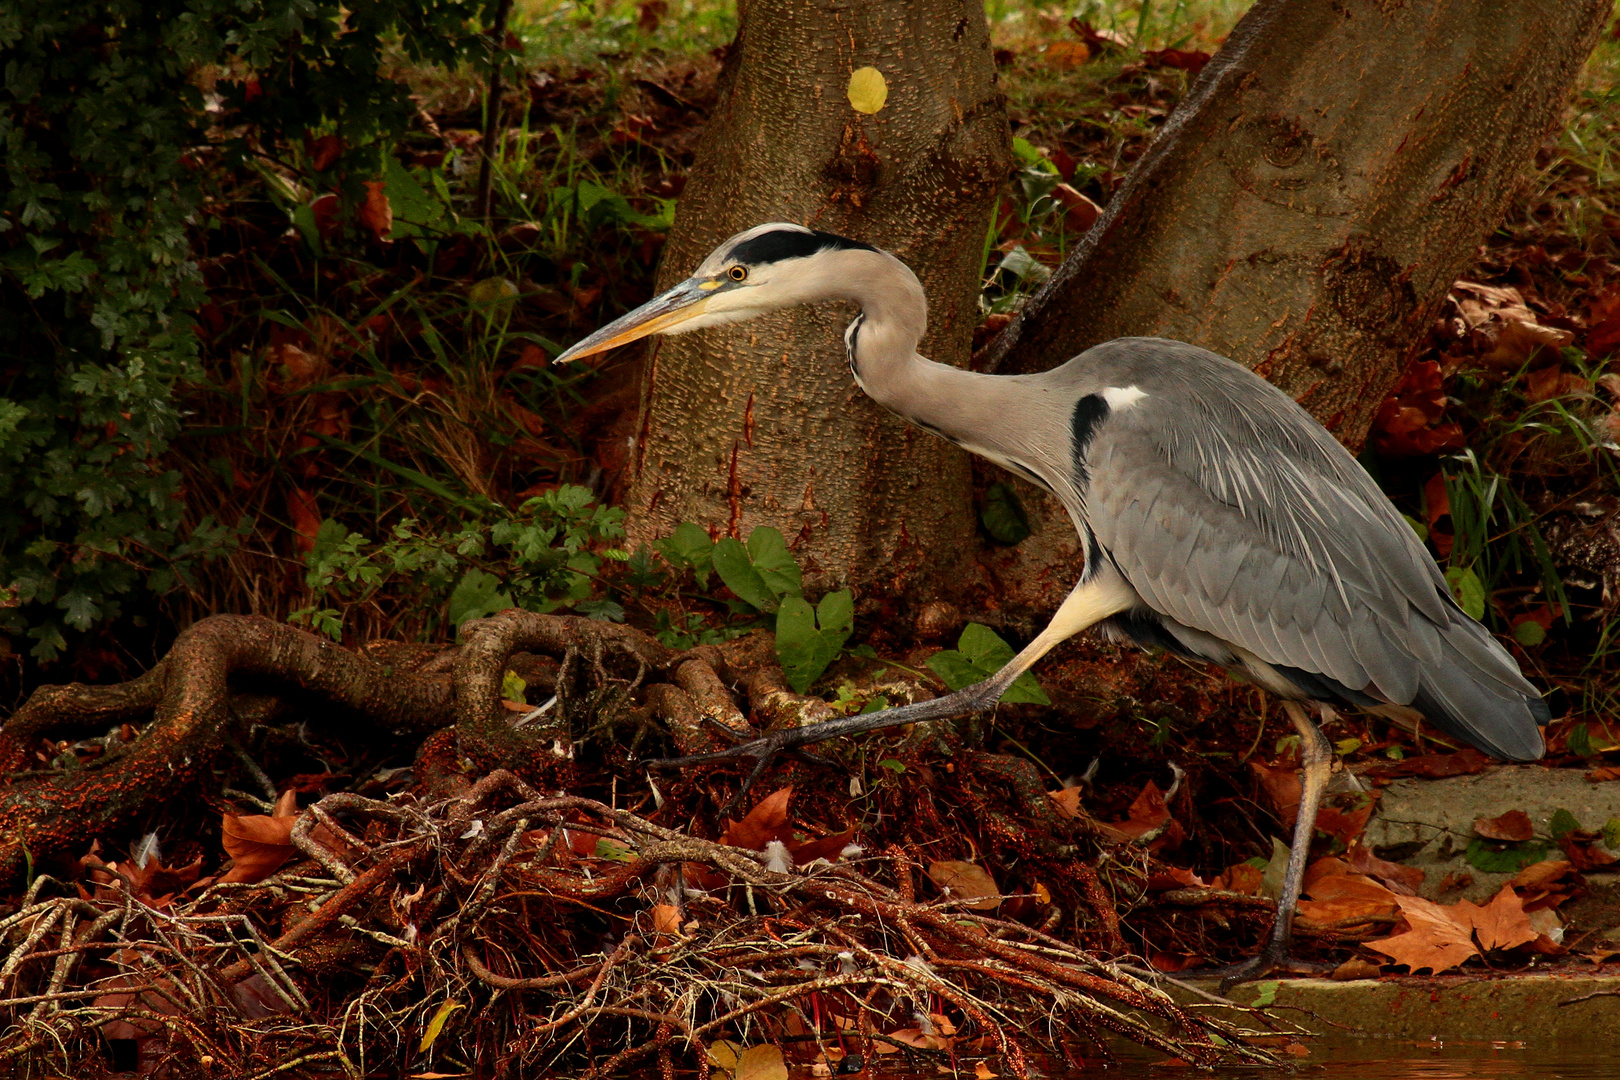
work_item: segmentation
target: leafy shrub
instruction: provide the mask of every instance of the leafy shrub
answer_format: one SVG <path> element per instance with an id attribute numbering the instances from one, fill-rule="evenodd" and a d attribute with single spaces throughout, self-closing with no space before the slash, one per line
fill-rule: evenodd
<path id="1" fill-rule="evenodd" d="M 406 90 L 380 68 L 389 44 L 414 60 L 451 64 L 481 49 L 474 19 L 491 6 L 475 0 L 192 0 L 184 5 L 17 0 L 0 7 L 0 157 L 0 506 L 0 633 L 33 637 L 33 656 L 48 662 L 67 646 L 67 633 L 118 617 L 132 593 L 163 595 L 184 581 L 198 558 L 221 549 L 231 532 L 210 521 L 183 528 L 179 476 L 157 462 L 180 427 L 174 386 L 197 375 L 198 336 L 193 314 L 205 298 L 192 244 L 205 224 L 209 181 L 257 156 L 278 157 L 297 138 L 323 132 L 335 153 L 320 155 L 317 172 L 358 195 L 364 176 L 376 174 L 388 133 L 401 131 L 415 112 Z"/>

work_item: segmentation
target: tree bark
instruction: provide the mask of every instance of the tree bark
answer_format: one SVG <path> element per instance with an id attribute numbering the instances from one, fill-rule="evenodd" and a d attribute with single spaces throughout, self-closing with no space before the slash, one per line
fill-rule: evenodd
<path id="1" fill-rule="evenodd" d="M 1541 141 L 1561 116 L 1575 79 L 1612 7 L 1607 0 L 1259 0 L 1231 35 L 1079 247 L 992 347 L 989 363 L 1005 373 L 1047 370 L 1097 342 L 1130 335 L 1164 336 L 1202 345 L 1247 365 L 1291 393 L 1344 442 L 1358 448 L 1378 407 L 1454 281 L 1471 263 Z"/>
<path id="2" fill-rule="evenodd" d="M 995 194 L 1010 169 L 1009 138 L 982 8 L 975 0 L 819 0 L 813 3 L 754 0 L 741 7 L 739 31 L 722 78 L 720 102 L 706 129 L 659 272 L 660 290 L 680 281 L 721 239 L 755 224 L 782 219 L 845 235 L 892 250 L 918 272 L 930 300 L 930 329 L 921 349 L 934 360 L 965 365 L 977 309 L 981 251 Z M 864 397 L 849 375 L 841 334 L 853 310 L 830 304 L 658 341 L 645 370 L 640 424 L 627 499 L 631 542 L 644 542 L 690 520 L 718 535 L 746 535 L 754 526 L 773 525 L 788 537 L 813 589 L 860 585 L 869 595 L 932 592 L 948 563 L 944 555 L 972 541 L 968 464 L 962 452 L 908 426 Z M 888 84 L 888 102 L 874 116 L 855 111 L 846 94 L 853 70 L 877 67 Z"/>

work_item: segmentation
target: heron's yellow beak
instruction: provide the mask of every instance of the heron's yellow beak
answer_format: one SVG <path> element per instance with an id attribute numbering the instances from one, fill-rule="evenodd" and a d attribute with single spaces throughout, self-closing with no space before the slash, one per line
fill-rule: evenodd
<path id="1" fill-rule="evenodd" d="M 570 361 L 604 352 L 653 334 L 665 332 L 703 313 L 715 283 L 689 279 L 588 336 L 555 358 L 554 363 Z"/>

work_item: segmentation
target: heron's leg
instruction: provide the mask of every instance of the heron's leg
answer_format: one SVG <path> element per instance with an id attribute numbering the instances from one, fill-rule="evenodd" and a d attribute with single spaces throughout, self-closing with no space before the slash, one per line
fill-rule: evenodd
<path id="1" fill-rule="evenodd" d="M 1084 629 L 1139 602 L 1135 592 L 1119 577 L 1108 576 L 1077 584 L 1040 635 L 990 678 L 939 698 L 864 714 L 773 732 L 761 738 L 718 751 L 672 759 L 653 760 L 645 764 L 655 767 L 679 767 L 713 761 L 752 758 L 758 761 L 743 787 L 744 792 L 776 755 L 784 751 L 845 735 L 906 724 L 965 716 L 992 707 L 1012 683 L 1055 646 Z"/>
<path id="2" fill-rule="evenodd" d="M 1260 954 L 1253 959 L 1212 973 L 1222 975 L 1222 992 L 1235 983 L 1261 977 L 1287 964 L 1296 906 L 1301 893 L 1304 874 L 1321 801 L 1331 773 L 1332 750 L 1327 740 L 1299 702 L 1284 699 L 1281 704 L 1301 738 L 1302 790 L 1290 853 L 1272 932 Z"/>

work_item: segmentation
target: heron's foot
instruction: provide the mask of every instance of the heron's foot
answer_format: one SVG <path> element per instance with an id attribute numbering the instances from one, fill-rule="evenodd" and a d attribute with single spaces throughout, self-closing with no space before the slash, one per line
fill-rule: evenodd
<path id="1" fill-rule="evenodd" d="M 1293 974 L 1318 974 L 1331 969 L 1333 965 L 1312 963 L 1291 958 L 1285 948 L 1275 948 L 1269 945 L 1256 956 L 1246 960 L 1212 968 L 1188 972 L 1186 976 L 1200 980 L 1219 979 L 1219 993 L 1225 996 L 1234 985 L 1261 979 L 1278 972 Z"/>
<path id="2" fill-rule="evenodd" d="M 743 740 L 725 749 L 667 759 L 651 759 L 643 763 L 646 767 L 660 769 L 683 768 L 706 763 L 737 760 L 752 760 L 754 764 L 737 791 L 721 813 L 728 814 L 737 808 L 756 782 L 782 753 L 789 752 L 818 764 L 832 764 L 828 760 L 800 749 L 804 741 L 799 729 L 782 729 L 757 738 L 747 739 L 745 734 L 723 725 L 716 724 L 712 727 L 728 737 Z"/>

